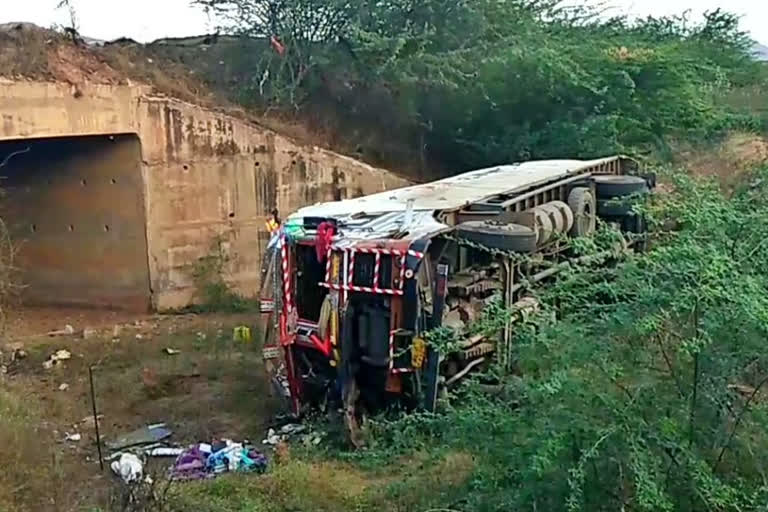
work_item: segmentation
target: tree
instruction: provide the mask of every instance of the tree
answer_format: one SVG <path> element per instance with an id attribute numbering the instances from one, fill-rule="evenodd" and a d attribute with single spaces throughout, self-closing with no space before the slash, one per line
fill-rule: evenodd
<path id="1" fill-rule="evenodd" d="M 719 10 L 707 14 L 702 23 L 692 23 L 684 17 L 652 18 L 636 21 L 621 17 L 606 20 L 599 11 L 585 7 L 569 7 L 559 0 L 330 0 L 196 0 L 218 16 L 224 30 L 264 39 L 265 52 L 253 64 L 253 79 L 246 87 L 247 94 L 267 109 L 289 107 L 311 114 L 338 116 L 338 128 L 351 138 L 371 138 L 381 147 L 407 147 L 421 159 L 453 172 L 523 159 L 594 157 L 616 152 L 644 155 L 667 148 L 668 139 L 680 136 L 706 138 L 737 124 L 755 126 L 748 116 L 735 116 L 718 100 L 727 89 L 759 82 L 758 65 L 750 58 L 748 37 L 739 28 L 737 17 Z M 277 37 L 285 52 L 270 49 L 269 39 Z M 355 135 L 374 132 L 378 137 Z"/>
<path id="2" fill-rule="evenodd" d="M 59 0 L 56 9 L 65 9 L 69 16 L 69 26 L 64 27 L 64 31 L 71 37 L 73 42 L 78 43 L 79 41 L 79 24 L 76 10 L 72 1 L 73 0 Z"/>
<path id="3" fill-rule="evenodd" d="M 254 79 L 258 81 L 260 95 L 269 101 L 288 102 L 297 108 L 302 98 L 301 89 L 317 65 L 317 58 L 329 44 L 336 43 L 345 32 L 355 10 L 352 2 L 337 0 L 193 0 L 195 4 L 203 6 L 208 12 L 217 16 L 225 31 L 237 33 L 245 37 L 262 39 L 272 48 L 259 61 Z"/>

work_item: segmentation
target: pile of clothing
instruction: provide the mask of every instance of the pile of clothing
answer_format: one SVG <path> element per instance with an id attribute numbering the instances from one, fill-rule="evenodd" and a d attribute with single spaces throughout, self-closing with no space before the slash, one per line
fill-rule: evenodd
<path id="1" fill-rule="evenodd" d="M 226 472 L 253 472 L 260 473 L 265 471 L 267 466 L 267 460 L 265 456 L 254 449 L 246 447 L 243 443 L 238 443 L 228 440 L 220 440 L 210 444 L 202 443 L 193 446 L 183 452 L 176 460 L 170 471 L 170 477 L 174 480 L 197 480 L 211 478 Z"/>

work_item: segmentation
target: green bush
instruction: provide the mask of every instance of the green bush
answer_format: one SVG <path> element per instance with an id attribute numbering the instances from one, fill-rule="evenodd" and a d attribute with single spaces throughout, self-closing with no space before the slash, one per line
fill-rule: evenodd
<path id="1" fill-rule="evenodd" d="M 714 183 L 673 175 L 674 190 L 651 210 L 661 240 L 655 248 L 612 268 L 574 269 L 540 295 L 545 307 L 541 321 L 516 329 L 516 378 L 505 380 L 506 392 L 492 396 L 472 391 L 470 382 L 452 409 L 440 415 L 408 417 L 380 427 L 376 451 L 387 454 L 418 450 L 450 449 L 472 451 L 478 463 L 464 502 L 467 510 L 762 510 L 768 498 L 764 477 L 768 468 L 768 433 L 764 430 L 768 415 L 768 357 L 764 348 L 768 327 L 768 280 L 762 268 L 768 263 L 768 168 L 756 174 L 754 181 L 727 198 Z"/>
<path id="2" fill-rule="evenodd" d="M 253 79 L 247 83 L 241 96 L 247 103 L 337 118 L 336 128 L 355 142 L 372 146 L 408 148 L 411 156 L 453 172 L 504 162 L 535 158 L 594 157 L 619 152 L 641 154 L 664 148 L 669 137 L 701 138 L 715 135 L 734 126 L 753 128 L 760 123 L 742 111 L 735 116 L 720 98 L 729 91 L 744 90 L 762 82 L 759 65 L 750 58 L 751 41 L 739 30 L 737 17 L 720 11 L 710 12 L 699 25 L 680 17 L 631 21 L 622 17 L 606 20 L 587 7 L 565 7 L 557 0 L 478 0 L 457 2 L 453 0 L 324 2 L 326 13 L 318 18 L 316 0 L 292 0 L 275 4 L 266 0 L 200 0 L 204 4 L 226 10 L 225 29 L 259 37 L 279 35 L 287 52 L 281 58 L 265 42 L 263 58 L 251 60 Z"/>

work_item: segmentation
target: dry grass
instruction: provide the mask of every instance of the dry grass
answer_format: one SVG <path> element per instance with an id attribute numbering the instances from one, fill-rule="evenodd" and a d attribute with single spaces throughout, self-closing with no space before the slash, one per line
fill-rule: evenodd
<path id="1" fill-rule="evenodd" d="M 686 146 L 676 148 L 676 163 L 697 175 L 717 178 L 725 189 L 729 189 L 740 182 L 744 174 L 758 166 L 768 163 L 768 139 L 752 133 L 737 133 L 729 135 L 721 141 L 706 147 L 698 146 Z"/>
<path id="2" fill-rule="evenodd" d="M 11 78 L 24 78 L 47 79 L 51 77 L 48 67 L 48 50 L 50 45 L 61 38 L 54 33 L 37 30 L 30 30 L 22 28 L 0 32 L 0 76 Z"/>
<path id="3" fill-rule="evenodd" d="M 16 265 L 16 259 L 17 249 L 16 245 L 11 238 L 5 223 L 0 217 L 0 336 L 4 335 L 6 324 L 6 316 L 9 305 L 13 303 L 17 297 L 21 287 L 18 280 L 18 269 Z"/>
<path id="4" fill-rule="evenodd" d="M 52 467 L 55 451 L 49 434 L 46 429 L 39 409 L 30 406 L 27 397 L 0 389 L 0 456 L 6 469 L 0 478 L 0 510 L 14 510 L 21 511 L 44 510 L 51 504 L 48 498 L 48 491 L 56 477 L 56 472 Z"/>
<path id="5" fill-rule="evenodd" d="M 293 459 L 273 467 L 268 474 L 260 478 L 232 476 L 209 482 L 192 484 L 175 489 L 174 510 L 181 511 L 193 508 L 202 512 L 230 512 L 251 510 L 269 512 L 303 511 L 324 512 L 358 511 L 395 512 L 415 510 L 425 510 L 458 501 L 474 469 L 474 461 L 470 455 L 462 453 L 452 453 L 441 457 L 410 458 L 374 471 L 366 471 L 354 465 L 337 461 L 321 460 Z"/>
<path id="6" fill-rule="evenodd" d="M 35 510 L 78 511 L 94 506 L 107 507 L 112 476 L 99 473 L 93 427 L 83 420 L 91 415 L 87 373 L 89 365 L 95 364 L 96 388 L 103 436 L 107 439 L 149 423 L 166 422 L 174 429 L 173 441 L 188 443 L 220 437 L 239 439 L 261 439 L 272 409 L 261 369 L 261 357 L 256 344 L 241 345 L 232 341 L 232 327 L 253 321 L 251 316 L 206 316 L 168 317 L 134 327 L 123 327 L 119 342 L 112 342 L 112 327 L 92 339 L 34 337 L 23 340 L 28 356 L 5 378 L 0 396 L 0 456 L 9 470 L 0 471 L 0 508 L 3 512 Z M 51 370 L 43 370 L 42 363 L 52 352 L 63 347 L 72 352 L 72 359 Z M 83 439 L 77 443 L 63 441 L 67 432 L 79 432 Z M 161 385 L 155 386 L 142 378 L 149 370 Z M 181 350 L 180 355 L 170 356 L 164 352 L 166 346 Z M 60 384 L 69 384 L 66 391 L 59 391 Z"/>

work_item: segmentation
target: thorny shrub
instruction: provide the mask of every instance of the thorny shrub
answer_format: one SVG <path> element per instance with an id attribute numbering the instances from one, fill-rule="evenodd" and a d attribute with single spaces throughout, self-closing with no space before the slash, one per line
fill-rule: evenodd
<path id="1" fill-rule="evenodd" d="M 541 320 L 518 327 L 515 337 L 515 377 L 504 378 L 505 393 L 490 395 L 467 382 L 460 397 L 445 413 L 410 417 L 378 425 L 378 439 L 373 451 L 379 455 L 437 449 L 471 450 L 478 463 L 461 506 L 468 510 L 761 510 L 767 502 L 768 436 L 764 427 L 768 418 L 768 358 L 764 346 L 768 330 L 768 278 L 763 270 L 768 264 L 768 168 L 756 172 L 753 180 L 726 198 L 716 184 L 675 173 L 669 175 L 674 190 L 648 209 L 659 240 L 648 253 L 634 255 L 619 265 L 566 270 L 555 285 L 539 291 L 543 306 Z"/>
<path id="2" fill-rule="evenodd" d="M 236 293 L 224 279 L 226 265 L 229 261 L 229 257 L 225 248 L 223 241 L 220 237 L 216 237 L 211 245 L 209 253 L 197 260 L 191 267 L 191 274 L 198 293 L 198 303 L 190 308 L 196 312 L 229 312 L 233 313 L 253 311 L 257 306 L 255 301 L 247 299 Z"/>
<path id="3" fill-rule="evenodd" d="M 631 19 L 625 16 L 606 18 L 599 8 L 556 0 L 481 0 L 457 2 L 453 0 L 362 0 L 350 1 L 284 0 L 194 0 L 214 11 L 223 32 L 248 35 L 264 48 L 245 61 L 237 48 L 227 63 L 237 69 L 239 96 L 248 105 L 335 119 L 344 138 L 366 146 L 371 157 L 387 160 L 386 152 L 410 153 L 410 159 L 452 172 L 527 159 L 597 157 L 616 152 L 644 154 L 650 151 L 669 153 L 669 140 L 676 137 L 706 139 L 736 125 L 755 130 L 763 124 L 755 109 L 732 111 L 723 99 L 732 92 L 764 87 L 765 75 L 751 56 L 752 40 L 740 29 L 738 17 L 720 10 L 706 13 L 702 22 L 694 23 L 686 16 Z M 273 36 L 281 41 L 281 47 L 268 43 Z"/>

